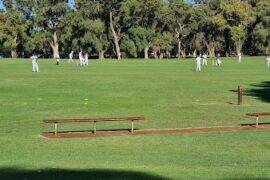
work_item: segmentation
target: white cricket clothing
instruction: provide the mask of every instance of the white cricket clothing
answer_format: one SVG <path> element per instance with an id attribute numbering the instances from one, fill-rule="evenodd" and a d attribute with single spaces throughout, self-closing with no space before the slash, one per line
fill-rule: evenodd
<path id="1" fill-rule="evenodd" d="M 242 55 L 241 53 L 238 53 L 238 62 L 241 63 Z"/>
<path id="2" fill-rule="evenodd" d="M 73 59 L 73 51 L 71 51 L 70 55 L 69 53 L 69 58 L 68 63 L 73 62 L 74 62 Z"/>
<path id="3" fill-rule="evenodd" d="M 32 61 L 32 71 L 35 72 L 39 72 L 39 68 L 37 62 L 38 57 L 35 55 L 31 56 L 30 58 Z"/>
<path id="4" fill-rule="evenodd" d="M 268 68 L 270 65 L 270 57 L 267 57 L 266 60 Z"/>
<path id="5" fill-rule="evenodd" d="M 216 65 L 219 66 L 221 65 L 221 60 L 218 58 L 216 61 Z"/>
<path id="6" fill-rule="evenodd" d="M 199 55 L 196 59 L 196 71 L 201 71 L 201 58 Z"/>
<path id="7" fill-rule="evenodd" d="M 87 65 L 88 65 L 89 60 L 88 59 L 88 53 L 86 53 L 84 57 L 84 64 Z"/>
<path id="8" fill-rule="evenodd" d="M 79 55 L 79 64 L 80 66 L 84 65 L 84 58 L 82 52 L 80 52 Z"/>
<path id="9" fill-rule="evenodd" d="M 202 59 L 202 65 L 207 65 L 207 55 L 205 54 L 203 54 Z"/>

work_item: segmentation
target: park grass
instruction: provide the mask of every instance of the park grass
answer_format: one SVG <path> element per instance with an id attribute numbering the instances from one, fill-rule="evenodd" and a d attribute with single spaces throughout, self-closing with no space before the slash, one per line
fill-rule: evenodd
<path id="1" fill-rule="evenodd" d="M 91 61 L 88 67 L 78 67 L 74 64 L 69 64 L 63 60 L 59 67 L 51 60 L 39 60 L 40 73 L 31 73 L 31 60 L 22 60 L 0 59 L 0 91 L 1 97 L 0 112 L 0 179 L 57 179 L 270 179 L 270 151 L 269 132 L 261 130 L 254 132 L 215 133 L 203 134 L 131 136 L 123 137 L 49 140 L 40 138 L 39 134 L 53 130 L 51 125 L 42 123 L 42 119 L 59 118 L 73 118 L 139 116 L 143 116 L 147 119 L 143 122 L 136 123 L 136 128 L 143 129 L 183 128 L 196 127 L 231 126 L 247 123 L 254 123 L 254 119 L 244 117 L 246 112 L 269 111 L 269 77 L 270 69 L 266 67 L 264 57 L 245 57 L 240 65 L 235 58 L 223 58 L 221 67 L 211 66 L 211 59 L 208 66 L 203 68 L 201 73 L 195 73 L 195 61 L 190 59 L 182 60 L 118 60 Z M 98 129 L 129 129 L 130 123 L 98 123 Z M 92 128 L 92 124 L 66 124 L 60 126 L 60 130 L 88 130 Z M 237 106 L 237 85 L 244 87 L 243 105 Z M 268 118 L 263 119 L 266 123 Z"/>

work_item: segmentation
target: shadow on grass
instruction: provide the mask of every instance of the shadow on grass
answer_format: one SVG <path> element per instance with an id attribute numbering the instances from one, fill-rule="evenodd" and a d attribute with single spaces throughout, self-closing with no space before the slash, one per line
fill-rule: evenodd
<path id="1" fill-rule="evenodd" d="M 145 179 L 150 180 L 169 180 L 169 178 L 159 176 L 142 172 L 134 171 L 117 170 L 105 169 L 99 169 L 81 170 L 77 170 L 55 169 L 51 169 L 31 170 L 11 168 L 3 168 L 1 169 L 0 170 L 0 179 L 3 180 L 59 180 L 112 180 L 110 179 L 119 180 L 141 180 Z"/>
<path id="2" fill-rule="evenodd" d="M 255 84 L 251 85 L 255 88 L 247 89 L 246 91 L 245 89 L 243 94 L 247 96 L 251 96 L 255 97 L 260 100 L 264 102 L 270 102 L 270 81 L 264 81 L 259 84 Z"/>
<path id="3" fill-rule="evenodd" d="M 260 84 L 252 84 L 251 86 L 255 87 L 254 88 L 246 89 L 243 90 L 243 95 L 246 96 L 252 96 L 262 101 L 266 102 L 270 102 L 270 81 L 265 81 Z M 235 90 L 229 90 L 232 92 L 236 94 L 236 97 L 238 92 L 236 88 Z M 228 102 L 228 104 L 233 104 L 237 105 L 237 103 Z M 237 99 L 236 100 L 237 102 Z"/>
<path id="4" fill-rule="evenodd" d="M 256 123 L 245 123 L 243 124 L 239 124 L 242 126 L 256 126 Z M 270 122 L 265 122 L 263 123 L 258 123 L 258 125 L 270 125 Z"/>

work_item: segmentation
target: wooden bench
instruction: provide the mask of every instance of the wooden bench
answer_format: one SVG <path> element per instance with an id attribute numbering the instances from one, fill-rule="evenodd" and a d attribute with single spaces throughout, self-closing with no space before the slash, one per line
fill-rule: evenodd
<path id="1" fill-rule="evenodd" d="M 256 128 L 260 127 L 259 126 L 259 117 L 262 116 L 270 116 L 270 112 L 261 112 L 257 113 L 248 113 L 246 114 L 247 116 L 256 117 Z"/>
<path id="2" fill-rule="evenodd" d="M 54 135 L 57 136 L 57 125 L 60 123 L 69 123 L 86 122 L 93 122 L 93 134 L 96 134 L 96 123 L 99 122 L 105 122 L 126 121 L 130 121 L 131 123 L 131 133 L 135 132 L 134 131 L 134 121 L 137 121 L 144 120 L 144 117 L 118 117 L 114 118 L 97 118 L 79 119 L 47 119 L 43 120 L 43 122 L 48 123 L 54 123 Z"/>

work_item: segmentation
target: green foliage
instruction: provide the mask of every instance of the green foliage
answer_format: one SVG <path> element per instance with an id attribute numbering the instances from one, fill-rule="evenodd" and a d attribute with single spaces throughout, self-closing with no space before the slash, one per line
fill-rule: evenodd
<path id="1" fill-rule="evenodd" d="M 270 6 L 270 2 L 266 0 L 261 0 L 256 3 L 254 9 L 256 20 L 256 22 L 255 20 L 252 27 L 254 27 L 254 28 L 251 33 L 252 48 L 262 52 L 269 53 L 270 55 L 270 52 L 268 52 L 266 52 L 268 48 L 270 50 Z"/>
<path id="2" fill-rule="evenodd" d="M 121 50 L 123 50 L 123 51 L 128 53 L 128 55 L 127 53 L 128 57 L 137 57 L 137 49 L 135 43 L 128 37 L 124 36 L 121 41 Z"/>
<path id="3" fill-rule="evenodd" d="M 0 36 L 1 48 L 7 51 L 47 51 L 50 45 L 55 57 L 59 51 L 79 51 L 81 48 L 90 53 L 103 53 L 107 51 L 111 56 L 114 52 L 119 55 L 119 45 L 128 56 L 133 57 L 141 56 L 144 52 L 146 59 L 148 50 L 154 51 L 164 49 L 162 46 L 166 47 L 166 51 L 177 52 L 177 56 L 183 55 L 189 52 L 201 50 L 211 52 L 213 56 L 215 49 L 223 49 L 228 53 L 232 53 L 232 50 L 241 51 L 243 45 L 246 51 L 254 51 L 258 53 L 266 53 L 270 48 L 270 37 L 269 33 L 270 15 L 270 1 L 264 0 L 195 0 L 196 4 L 190 4 L 183 0 L 112 0 L 108 1 L 100 0 L 76 0 L 74 9 L 69 8 L 67 0 L 62 0 L 58 1 L 54 0 L 4 0 L 3 2 L 6 10 L 1 12 L 0 23 Z M 162 37 L 165 32 L 170 32 L 173 38 L 168 38 Z M 166 42 L 156 38 L 167 38 Z M 110 24 L 110 16 L 112 21 Z"/>
<path id="4" fill-rule="evenodd" d="M 133 27 L 129 29 L 129 34 L 131 39 L 132 39 L 136 46 L 138 51 L 141 52 L 145 47 L 149 46 L 149 42 L 151 41 L 151 37 L 152 37 L 154 33 L 152 29 L 140 26 L 136 27 Z"/>
<path id="5" fill-rule="evenodd" d="M 2 42 L 2 48 L 6 49 L 6 50 L 15 52 L 15 58 L 18 45 L 22 45 L 26 38 L 26 32 L 29 26 L 25 19 L 21 16 L 19 12 L 18 12 L 13 9 L 8 8 L 6 12 L 1 12 L 0 15 L 0 42 Z"/>

